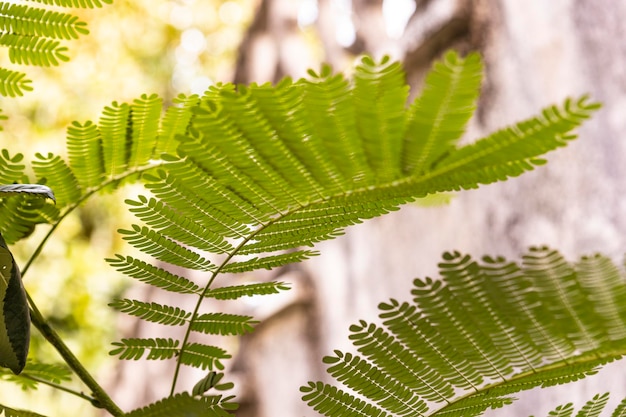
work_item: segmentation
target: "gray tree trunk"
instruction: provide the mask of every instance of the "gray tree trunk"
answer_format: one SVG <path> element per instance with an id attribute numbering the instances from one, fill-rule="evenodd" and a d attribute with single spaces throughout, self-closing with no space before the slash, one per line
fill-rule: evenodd
<path id="1" fill-rule="evenodd" d="M 334 349 L 350 350 L 348 327 L 358 319 L 377 320 L 376 304 L 391 297 L 406 301 L 414 277 L 437 276 L 437 264 L 444 251 L 457 250 L 477 256 L 488 254 L 516 257 L 530 245 L 549 245 L 573 260 L 583 254 L 601 252 L 621 261 L 626 245 L 626 131 L 626 50 L 625 37 L 626 3 L 612 0 L 416 0 L 416 10 L 400 40 L 381 33 L 380 0 L 353 0 L 356 43 L 347 49 L 338 44 L 334 35 L 338 18 L 334 0 L 319 0 L 318 29 L 326 60 L 338 70 L 356 53 L 367 52 L 377 56 L 389 52 L 406 63 L 407 77 L 416 92 L 431 62 L 449 48 L 481 51 L 485 61 L 485 80 L 479 109 L 467 133 L 467 141 L 537 113 L 543 107 L 586 92 L 604 103 L 604 109 L 580 130 L 580 139 L 549 156 L 549 165 L 509 181 L 458 194 L 448 206 L 426 208 L 410 204 L 399 211 L 348 229 L 343 237 L 317 245 L 322 255 L 296 266 L 267 274 L 292 283 L 294 289 L 282 297 L 269 297 L 260 305 L 243 305 L 240 313 L 251 314 L 264 321 L 254 333 L 242 339 L 231 369 L 239 387 L 238 396 L 242 403 L 238 417 L 272 417 L 315 416 L 300 399 L 298 387 L 310 380 L 326 379 L 320 358 Z M 275 81 L 284 75 L 302 76 L 306 68 L 319 66 L 297 24 L 295 2 L 287 0 L 264 0 L 241 49 L 236 82 Z M 598 392 L 613 391 L 613 405 L 626 395 L 623 362 L 619 362 L 592 379 L 562 388 L 520 394 L 523 401 L 497 415 L 517 416 L 544 415 L 560 403 L 574 401 L 581 404 Z M 154 400 L 167 393 L 145 393 Z"/>

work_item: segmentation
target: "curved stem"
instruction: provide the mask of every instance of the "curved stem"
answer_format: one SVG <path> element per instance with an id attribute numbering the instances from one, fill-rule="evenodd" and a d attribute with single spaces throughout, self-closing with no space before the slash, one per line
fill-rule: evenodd
<path id="1" fill-rule="evenodd" d="M 39 311 L 28 293 L 27 294 L 28 300 L 31 307 L 31 322 L 51 345 L 55 348 L 67 364 L 92 392 L 93 398 L 96 401 L 91 401 L 93 405 L 105 409 L 115 417 L 123 417 L 125 413 L 117 406 L 105 391 L 96 381 L 66 345 L 61 338 L 48 324 Z"/>

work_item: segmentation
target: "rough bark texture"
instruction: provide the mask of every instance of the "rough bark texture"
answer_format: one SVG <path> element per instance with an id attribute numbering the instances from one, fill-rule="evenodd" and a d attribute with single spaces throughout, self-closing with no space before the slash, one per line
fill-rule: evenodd
<path id="1" fill-rule="evenodd" d="M 378 55 L 389 51 L 404 59 L 408 79 L 417 90 L 430 63 L 446 49 L 479 50 L 485 58 L 486 75 L 478 112 L 470 125 L 467 141 L 538 112 L 542 107 L 585 92 L 604 103 L 604 109 L 580 130 L 580 139 L 549 156 L 549 165 L 510 181 L 459 194 L 448 206 L 428 208 L 410 205 L 397 212 L 348 229 L 344 237 L 317 245 L 322 255 L 303 264 L 276 272 L 294 284 L 295 290 L 280 299 L 268 297 L 265 305 L 250 306 L 243 314 L 253 313 L 265 323 L 242 340 L 232 366 L 242 404 L 238 417 L 287 417 L 316 415 L 301 402 L 298 387 L 310 380 L 325 379 L 321 356 L 335 349 L 349 349 L 348 326 L 358 319 L 376 320 L 376 304 L 391 297 L 406 300 L 413 277 L 434 276 L 442 251 L 457 250 L 475 255 L 500 254 L 514 258 L 531 245 L 546 244 L 558 249 L 572 260 L 583 254 L 600 251 L 620 261 L 626 248 L 626 98 L 625 3 L 611 0 L 584 1 L 580 0 L 420 0 L 402 38 L 392 42 L 380 29 L 379 1 L 353 0 L 358 42 L 349 50 L 342 49 L 328 32 L 333 30 L 332 0 L 320 0 L 317 26 L 327 59 L 337 67 L 355 53 L 367 52 Z M 286 0 L 264 0 L 242 46 L 235 82 L 274 81 L 286 74 L 302 76 L 306 68 L 319 66 L 296 24 L 297 2 Z M 626 379 L 619 363 L 595 378 L 563 388 L 532 392 L 520 395 L 525 401 L 499 414 L 510 416 L 544 415 L 559 403 L 585 400 L 597 393 L 612 390 L 612 405 L 625 396 Z"/>

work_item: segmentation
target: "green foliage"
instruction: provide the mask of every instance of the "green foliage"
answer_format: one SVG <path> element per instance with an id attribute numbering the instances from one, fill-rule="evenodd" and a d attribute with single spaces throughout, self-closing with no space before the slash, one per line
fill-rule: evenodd
<path id="1" fill-rule="evenodd" d="M 0 405 L 0 416 L 3 417 L 46 417 L 42 415 L 34 412 L 23 410 L 14 409 Z"/>
<path id="2" fill-rule="evenodd" d="M 68 13 L 12 2 L 0 2 L 0 46 L 8 48 L 9 58 L 12 63 L 20 65 L 57 66 L 61 63 L 70 60 L 67 54 L 68 48 L 60 41 L 77 39 L 81 36 L 89 33 L 86 23 L 80 20 L 78 16 Z M 32 89 L 24 73 L 0 68 L 0 95 L 14 97 Z M 48 5 L 78 8 L 87 8 L 100 7 L 104 4 L 110 4 L 113 0 L 34 0 L 46 6 Z"/>
<path id="3" fill-rule="evenodd" d="M 544 387 L 575 381 L 596 372 L 601 365 L 619 358 L 626 353 L 626 274 L 603 256 L 584 257 L 574 265 L 566 262 L 558 252 L 545 248 L 533 248 L 517 263 L 501 258 L 484 257 L 481 263 L 458 253 L 446 253 L 440 265 L 441 280 L 414 280 L 412 303 L 393 300 L 379 305 L 381 325 L 362 321 L 350 327 L 350 338 L 358 354 L 339 352 L 324 358 L 328 373 L 351 391 L 345 391 L 321 382 L 311 382 L 301 388 L 304 401 L 324 416 L 342 416 L 354 409 L 365 410 L 359 415 L 412 416 L 450 416 L 469 417 L 479 415 L 488 408 L 497 408 L 514 401 L 510 394 L 539 386 Z M 608 400 L 606 393 L 587 403 L 576 416 L 598 416 Z M 549 415 L 571 416 L 573 409 L 571 404 L 559 408 Z"/>
<path id="4" fill-rule="evenodd" d="M 58 384 L 71 380 L 71 373 L 67 366 L 59 364 L 48 364 L 35 362 L 28 360 L 23 371 L 18 376 L 0 367 L 0 379 L 13 382 L 21 386 L 25 390 L 36 389 L 42 381 Z"/>
<path id="5" fill-rule="evenodd" d="M 105 108 L 99 122 L 73 123 L 68 130 L 68 161 L 56 155 L 37 155 L 33 162 L 34 182 L 27 176 L 21 155 L 0 154 L 6 181 L 43 183 L 55 190 L 57 206 L 21 194 L 0 200 L 0 230 L 11 243 L 28 235 L 37 223 L 53 223 L 52 232 L 68 214 L 96 192 L 113 190 L 123 183 L 141 180 L 150 194 L 125 201 L 139 222 L 119 231 L 123 239 L 143 253 L 147 260 L 118 254 L 107 261 L 123 274 L 157 288 L 195 298 L 194 310 L 124 298 L 110 303 L 115 309 L 156 324 L 185 327 L 182 339 L 127 338 L 113 344 L 111 354 L 125 360 L 176 360 L 170 397 L 127 415 L 160 416 L 183 410 L 194 415 L 228 415 L 234 408 L 230 397 L 203 395 L 220 384 L 214 379 L 231 355 L 221 347 L 203 344 L 202 334 L 237 336 L 254 330 L 254 317 L 203 311 L 206 298 L 229 300 L 284 291 L 289 287 L 281 282 L 248 283 L 222 287 L 213 285 L 222 274 L 277 268 L 318 254 L 302 247 L 340 235 L 346 227 L 397 209 L 400 205 L 436 193 L 468 189 L 513 177 L 544 163 L 542 154 L 567 144 L 574 130 L 600 106 L 584 97 L 546 108 L 540 115 L 465 145 L 458 144 L 479 95 L 482 65 L 476 53 L 463 58 L 450 51 L 429 73 L 423 93 L 407 108 L 408 88 L 400 64 L 363 58 L 350 81 L 324 67 L 309 80 L 284 80 L 276 85 L 233 86 L 225 83 L 210 88 L 203 96 L 181 96 L 161 115 L 162 99 L 147 94 L 129 104 L 115 102 Z M 540 321 L 519 324 L 503 309 L 483 310 L 483 303 L 467 301 L 468 293 L 480 301 L 487 291 L 473 285 L 472 268 L 450 255 L 446 286 L 431 280 L 417 282 L 419 307 L 430 315 L 415 319 L 436 321 L 437 331 L 422 325 L 430 347 L 444 342 L 465 354 L 449 358 L 441 352 L 428 353 L 411 334 L 403 314 L 415 315 L 414 308 L 392 301 L 387 308 L 390 331 L 362 322 L 352 328 L 354 341 L 364 358 L 346 352 L 327 359 L 334 376 L 378 405 L 324 384 L 311 382 L 305 397 L 315 408 L 336 415 L 342 407 L 354 415 L 423 415 L 431 403 L 447 402 L 458 388 L 479 391 L 445 407 L 446 415 L 470 415 L 511 402 L 508 394 L 539 385 L 549 385 L 579 379 L 620 354 L 617 346 L 609 345 L 620 338 L 621 311 L 614 306 L 589 312 L 584 298 L 545 285 L 545 314 L 556 314 L 564 304 L 583 310 L 580 328 L 569 329 L 573 338 L 556 338 L 552 322 Z M 615 282 L 622 282 L 609 263 L 598 261 L 605 269 L 599 271 L 593 264 L 576 279 L 566 272 L 558 276 L 614 303 L 623 296 L 614 282 L 596 290 L 596 278 L 612 271 Z M 493 280 L 502 284 L 502 299 L 508 296 L 519 317 L 534 317 L 536 312 L 525 307 L 525 297 L 497 279 L 504 269 L 494 259 Z M 210 371 L 190 392 L 173 395 L 182 365 Z M 67 353 L 64 357 L 94 392 L 95 400 L 115 415 L 122 414 Z M 552 264 L 541 255 L 528 261 L 528 274 L 540 280 Z M 201 285 L 173 272 L 171 266 L 198 271 Z M 471 321 L 468 309 L 477 318 L 494 321 L 485 333 Z M 593 352 L 595 356 L 577 357 L 573 363 L 566 360 L 576 351 Z M 512 332 L 510 321 L 527 332 Z M 467 333 L 458 335 L 459 326 L 467 326 Z M 598 317 L 608 318 L 606 324 L 596 324 Z M 397 324 L 399 335 L 390 335 Z"/>
<path id="6" fill-rule="evenodd" d="M 179 414 L 183 409 L 189 415 L 200 417 L 228 417 L 232 416 L 231 411 L 236 410 L 237 405 L 231 401 L 233 397 L 211 396 L 193 397 L 186 393 L 182 393 L 162 400 L 149 406 L 131 412 L 125 415 L 128 417 L 168 417 Z"/>

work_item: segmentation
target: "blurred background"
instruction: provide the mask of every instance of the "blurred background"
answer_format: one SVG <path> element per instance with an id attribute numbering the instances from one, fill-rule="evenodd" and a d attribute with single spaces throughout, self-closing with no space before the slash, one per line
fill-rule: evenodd
<path id="1" fill-rule="evenodd" d="M 297 78 L 326 61 L 337 71 L 349 72 L 359 54 L 388 55 L 403 61 L 414 97 L 431 62 L 448 49 L 481 52 L 485 61 L 485 79 L 479 107 L 467 133 L 468 141 L 537 113 L 542 107 L 587 93 L 604 104 L 603 109 L 579 131 L 580 139 L 548 157 L 550 164 L 510 181 L 455 195 L 448 205 L 429 207 L 411 204 L 396 212 L 348 229 L 343 237 L 317 245 L 322 255 L 299 265 L 236 280 L 275 278 L 292 283 L 293 290 L 284 295 L 240 304 L 238 312 L 264 320 L 253 334 L 230 342 L 235 358 L 229 363 L 230 379 L 236 381 L 241 408 L 238 417 L 268 417 L 315 416 L 300 400 L 298 387 L 310 380 L 326 380 L 320 357 L 337 349 L 349 350 L 348 326 L 359 319 L 376 321 L 376 304 L 391 297 L 407 301 L 413 277 L 437 276 L 437 264 L 443 251 L 456 250 L 478 256 L 486 254 L 518 257 L 528 246 L 546 244 L 559 250 L 572 261 L 584 254 L 602 252 L 621 264 L 626 246 L 626 59 L 626 2 L 611 0 L 261 0 L 234 1 L 188 0 L 116 0 L 112 6 L 79 13 L 89 23 L 90 35 L 70 44 L 71 62 L 52 69 L 26 68 L 35 90 L 21 98 L 3 99 L 0 106 L 10 118 L 2 124 L 1 147 L 30 156 L 35 152 L 64 153 L 65 128 L 73 120 L 97 119 L 103 107 L 113 101 L 129 101 L 144 93 L 157 93 L 169 101 L 178 93 L 201 92 L 212 83 L 233 81 L 239 83 L 276 81 L 285 76 Z M 156 330 L 113 314 L 105 305 L 123 291 L 143 300 L 164 296 L 148 293 L 146 288 L 134 287 L 102 261 L 122 248 L 115 230 L 132 222 L 121 201 L 138 190 L 131 188 L 117 194 L 94 198 L 66 223 L 27 276 L 24 284 L 78 354 L 111 390 L 122 408 L 129 410 L 168 395 L 171 373 L 167 363 L 119 362 L 107 358 L 111 341 Z M 507 416 L 544 415 L 558 404 L 578 399 L 580 405 L 597 393 L 612 391 L 612 406 L 626 396 L 626 380 L 622 362 L 616 362 L 591 379 L 567 387 L 521 394 L 522 401 L 505 411 Z M 27 405 L 47 415 L 93 415 L 92 410 L 64 394 L 21 393 L 0 380 L 0 403 L 12 406 Z M 35 236 L 16 247 L 18 262 L 27 259 L 39 237 Z M 35 339 L 32 356 L 44 359 L 55 357 L 45 345 Z M 179 386 L 187 388 L 202 376 L 191 371 Z"/>

